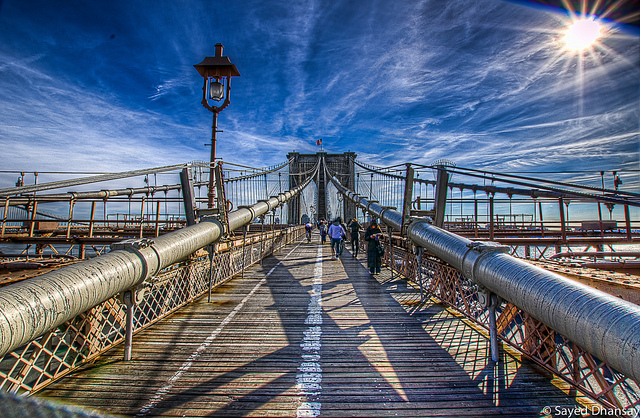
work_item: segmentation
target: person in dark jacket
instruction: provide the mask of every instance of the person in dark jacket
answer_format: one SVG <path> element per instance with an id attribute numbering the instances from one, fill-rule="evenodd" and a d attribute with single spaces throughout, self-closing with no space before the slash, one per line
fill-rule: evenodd
<path id="1" fill-rule="evenodd" d="M 351 236 L 351 240 L 352 252 L 353 257 L 357 257 L 359 249 L 359 231 L 363 228 L 358 222 L 356 218 L 353 219 L 348 225 L 350 229 Z"/>
<path id="2" fill-rule="evenodd" d="M 380 273 L 381 267 L 381 257 L 377 247 L 381 246 L 380 239 L 382 236 L 382 232 L 378 225 L 377 221 L 373 220 L 370 224 L 365 233 L 365 241 L 367 241 L 367 253 L 368 265 L 371 275 Z"/>

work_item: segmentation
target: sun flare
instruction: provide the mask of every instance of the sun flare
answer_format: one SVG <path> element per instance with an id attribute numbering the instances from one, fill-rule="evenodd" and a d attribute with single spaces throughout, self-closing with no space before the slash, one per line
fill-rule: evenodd
<path id="1" fill-rule="evenodd" d="M 566 46 L 570 49 L 579 51 L 588 47 L 595 43 L 601 35 L 601 27 L 598 22 L 591 19 L 577 20 L 573 24 L 567 31 L 565 37 Z"/>

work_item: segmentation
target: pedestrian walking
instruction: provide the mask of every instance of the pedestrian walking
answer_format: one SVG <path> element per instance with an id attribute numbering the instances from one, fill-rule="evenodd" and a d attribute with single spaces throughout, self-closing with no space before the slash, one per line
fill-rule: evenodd
<path id="1" fill-rule="evenodd" d="M 382 236 L 382 232 L 378 225 L 377 221 L 373 220 L 365 232 L 365 241 L 367 241 L 367 260 L 369 269 L 371 275 L 380 273 L 381 267 L 381 256 L 384 252 L 384 248 L 379 240 Z"/>
<path id="2" fill-rule="evenodd" d="M 321 242 L 322 244 L 326 243 L 327 231 L 327 225 L 325 220 L 321 220 L 318 227 L 320 234 L 321 238 Z"/>
<path id="3" fill-rule="evenodd" d="M 349 229 L 350 227 L 351 239 L 352 255 L 354 258 L 358 256 L 359 246 L 359 231 L 363 228 L 359 223 L 356 218 L 353 218 L 351 222 L 348 225 Z"/>
<path id="4" fill-rule="evenodd" d="M 331 241 L 332 255 L 332 259 L 338 259 L 342 253 L 342 242 L 346 236 L 346 230 L 341 226 L 342 220 L 338 216 L 334 221 L 329 227 L 328 232 Z"/>

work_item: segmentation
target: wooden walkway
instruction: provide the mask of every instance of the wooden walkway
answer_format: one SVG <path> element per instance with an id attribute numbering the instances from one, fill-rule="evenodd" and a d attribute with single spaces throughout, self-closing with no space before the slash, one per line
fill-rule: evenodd
<path id="1" fill-rule="evenodd" d="M 341 260 L 331 261 L 329 245 L 303 242 L 289 247 L 246 272 L 244 278 L 237 278 L 219 287 L 208 304 L 206 296 L 152 327 L 134 336 L 133 361 L 122 362 L 122 347 L 112 350 L 93 364 L 47 388 L 37 395 L 97 409 L 106 413 L 128 416 L 360 416 L 540 416 L 544 406 L 575 408 L 575 400 L 550 383 L 552 379 L 531 366 L 522 364 L 517 357 L 504 351 L 498 366 L 487 361 L 487 338 L 434 302 L 420 304 L 418 292 L 403 280 L 390 280 L 387 268 L 379 277 L 371 278 L 364 266 L 364 257 L 355 260 L 346 249 Z"/>

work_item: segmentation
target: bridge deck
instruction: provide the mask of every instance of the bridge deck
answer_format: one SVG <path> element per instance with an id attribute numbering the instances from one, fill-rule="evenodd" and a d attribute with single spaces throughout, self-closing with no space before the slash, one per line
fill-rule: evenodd
<path id="1" fill-rule="evenodd" d="M 208 304 L 206 296 L 134 337 L 133 361 L 122 362 L 122 347 L 112 350 L 93 364 L 49 387 L 38 395 L 95 408 L 111 414 L 178 416 L 372 416 L 539 416 L 544 406 L 575 405 L 575 400 L 553 385 L 550 377 L 521 362 L 517 356 L 504 351 L 497 366 L 487 361 L 487 338 L 436 303 L 420 304 L 419 292 L 402 280 L 391 280 L 386 269 L 377 278 L 371 278 L 363 265 L 364 258 L 354 259 L 347 250 L 340 261 L 331 261 L 329 246 L 306 242 L 291 246 L 247 271 L 244 278 L 237 278 L 219 287 Z"/>

